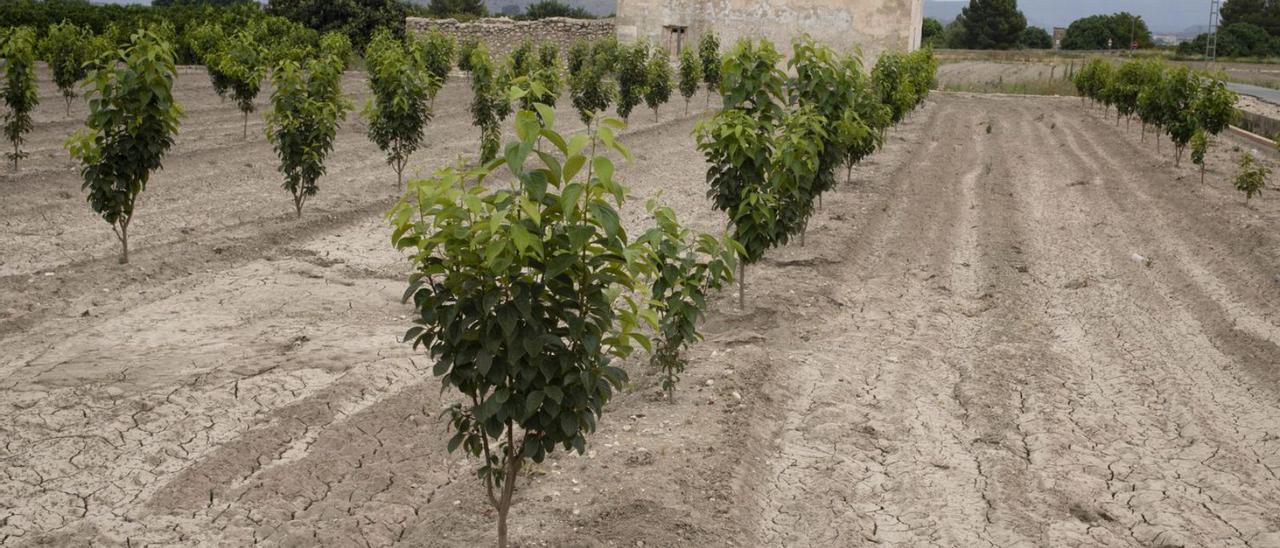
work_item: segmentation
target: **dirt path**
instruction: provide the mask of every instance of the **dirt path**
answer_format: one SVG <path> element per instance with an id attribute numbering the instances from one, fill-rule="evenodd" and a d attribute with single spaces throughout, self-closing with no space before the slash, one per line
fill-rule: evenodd
<path id="1" fill-rule="evenodd" d="M 585 457 L 558 455 L 525 477 L 511 527 L 521 545 L 662 546 L 1037 545 L 1280 546 L 1280 285 L 1278 278 L 1280 206 L 1271 196 L 1247 209 L 1226 183 L 1235 143 L 1215 143 L 1207 185 L 1137 134 L 1073 100 L 938 94 L 890 135 L 890 143 L 825 200 L 804 245 L 780 249 L 749 271 L 748 308 L 740 311 L 729 294 L 715 300 L 675 402 L 664 401 L 642 359 L 626 363 L 635 384 L 612 404 Z M 405 327 L 403 262 L 389 247 L 382 214 L 391 197 L 385 165 L 353 124 L 344 130 L 332 172 L 307 220 L 292 222 L 265 142 L 221 144 L 238 134 L 238 119 L 200 84 L 191 84 L 194 125 L 224 137 L 184 141 L 147 207 L 151 228 L 130 268 L 114 266 L 110 232 L 86 212 L 71 171 L 0 177 L 6 216 L 0 328 L 0 544 L 232 544 L 468 546 L 492 542 L 491 515 L 472 473 L 476 462 L 444 452 L 443 400 L 423 358 L 394 340 Z M 624 139 L 637 158 L 619 171 L 636 196 L 624 217 L 630 228 L 643 226 L 643 199 L 660 196 L 697 230 L 718 231 L 723 221 L 704 199 L 705 167 L 692 142 L 695 118 L 673 118 L 683 105 L 671 105 L 660 124 L 641 111 Z M 465 117 L 466 89 L 456 82 L 441 95 L 431 148 L 413 159 L 427 171 L 473 149 L 475 136 Z M 49 235 L 33 202 L 51 210 L 64 232 Z M 49 120 L 41 142 L 64 128 Z M 581 126 L 562 108 L 568 130 Z"/>

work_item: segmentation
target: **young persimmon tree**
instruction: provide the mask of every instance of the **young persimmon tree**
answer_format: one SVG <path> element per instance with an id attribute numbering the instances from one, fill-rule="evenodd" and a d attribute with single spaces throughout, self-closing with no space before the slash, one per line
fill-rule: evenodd
<path id="1" fill-rule="evenodd" d="M 738 281 L 740 307 L 745 305 L 745 270 L 747 265 L 759 261 L 767 250 L 783 244 L 803 229 L 803 222 L 812 212 L 813 182 L 823 150 L 827 121 L 810 106 L 801 106 L 788 113 L 784 106 L 784 77 L 778 67 L 781 57 L 771 43 L 763 39 L 758 45 L 743 39 L 725 58 L 722 90 L 724 109 L 699 124 L 696 132 L 698 145 L 710 165 L 707 175 L 713 206 L 728 214 L 732 239 L 741 245 Z"/>
<path id="2" fill-rule="evenodd" d="M 39 42 L 39 54 L 48 64 L 55 84 L 61 93 L 65 102 L 67 116 L 70 116 L 70 105 L 77 96 L 76 86 L 87 76 L 89 61 L 95 56 L 95 52 L 89 48 L 93 47 L 92 34 L 87 30 L 69 22 L 50 25 L 44 39 Z"/>
<path id="3" fill-rule="evenodd" d="M 323 34 L 320 38 L 319 43 L 319 52 L 321 57 L 327 57 L 337 61 L 339 72 L 345 71 L 349 67 L 354 54 L 354 47 L 349 37 L 345 33 L 334 31 Z"/>
<path id="4" fill-rule="evenodd" d="M 841 57 L 841 63 L 849 79 L 849 92 L 853 99 L 852 110 L 858 124 L 846 114 L 836 129 L 840 133 L 840 139 L 848 145 L 844 152 L 844 162 L 846 169 L 846 182 L 851 181 L 852 168 L 881 147 L 884 142 L 884 132 L 892 122 L 891 118 L 892 114 L 890 107 L 881 103 L 873 88 L 869 78 L 864 72 L 861 57 L 852 54 Z M 861 133 L 862 128 L 866 128 L 866 134 Z"/>
<path id="5" fill-rule="evenodd" d="M 1240 156 L 1237 175 L 1235 181 L 1235 188 L 1246 195 L 1246 204 L 1256 195 L 1260 195 L 1266 185 L 1266 181 L 1271 173 L 1271 169 L 1258 160 L 1248 151 Z"/>
<path id="6" fill-rule="evenodd" d="M 699 40 L 698 54 L 703 73 L 703 79 L 706 85 L 708 108 L 710 98 L 713 93 L 719 93 L 720 89 L 722 66 L 719 38 L 714 31 L 706 30 Z"/>
<path id="7" fill-rule="evenodd" d="M 671 66 L 665 51 L 655 47 L 645 67 L 644 103 L 654 112 L 655 121 L 659 121 L 659 107 L 669 101 L 673 88 Z"/>
<path id="8" fill-rule="evenodd" d="M 434 108 L 434 100 L 436 95 L 446 82 L 450 73 L 456 53 L 456 43 L 453 38 L 434 29 L 413 40 L 412 45 L 414 58 L 419 68 L 429 73 L 432 77 L 432 84 L 430 105 Z"/>
<path id="9" fill-rule="evenodd" d="M 583 61 L 578 70 L 570 72 L 570 93 L 571 101 L 584 124 L 590 125 L 598 115 L 608 109 L 616 92 L 615 82 L 608 77 L 612 61 L 607 49 L 593 48 Z"/>
<path id="10" fill-rule="evenodd" d="M 170 43 L 148 30 L 134 33 L 128 46 L 116 52 L 88 76 L 90 87 L 85 95 L 90 109 L 85 128 L 66 142 L 71 155 L 82 163 L 81 174 L 90 205 L 112 228 L 121 244 L 120 264 L 129 261 L 128 229 L 135 216 L 136 199 L 145 189 L 152 172 L 162 167 L 162 160 L 172 146 L 183 111 L 171 93 L 176 72 L 174 52 Z"/>
<path id="11" fill-rule="evenodd" d="M 906 56 L 898 52 L 886 52 L 879 57 L 872 71 L 871 78 L 880 102 L 890 107 L 892 124 L 896 124 L 902 121 L 918 102 L 919 91 L 915 89 L 913 81 L 910 75 Z"/>
<path id="12" fill-rule="evenodd" d="M 621 46 L 618 52 L 616 70 L 617 86 L 617 114 L 627 121 L 632 110 L 643 102 L 647 87 L 647 61 L 649 57 L 649 48 L 646 42 L 639 42 L 626 46 Z"/>
<path id="13" fill-rule="evenodd" d="M 456 55 L 457 59 L 456 66 L 460 71 L 469 73 L 471 71 L 470 62 L 472 54 L 481 43 L 475 38 L 463 38 L 458 44 Z"/>
<path id="14" fill-rule="evenodd" d="M 591 57 L 592 53 L 592 45 L 584 39 L 579 38 L 572 43 L 567 53 L 566 69 L 570 78 L 579 73 Z"/>
<path id="15" fill-rule="evenodd" d="M 420 147 L 424 138 L 425 128 L 432 116 L 429 102 L 434 84 L 432 74 L 417 69 L 413 60 L 401 42 L 384 29 L 375 34 L 366 49 L 366 63 L 373 97 L 366 105 L 363 114 L 368 121 L 367 135 L 386 156 L 386 161 L 397 173 L 397 188 L 403 187 L 403 172 L 411 154 Z"/>
<path id="16" fill-rule="evenodd" d="M 532 77 L 545 91 L 540 102 L 554 108 L 558 102 L 564 88 L 558 48 L 550 43 L 544 43 L 538 48 L 537 67 Z"/>
<path id="17" fill-rule="evenodd" d="M 1198 128 L 1190 141 L 1191 159 L 1194 164 L 1200 167 L 1200 181 L 1202 185 L 1204 184 L 1208 149 L 1209 144 L 1207 134 L 1204 128 Z"/>
<path id="18" fill-rule="evenodd" d="M 29 27 L 16 27 L 7 31 L 0 39 L 0 67 L 4 73 L 3 96 L 6 107 L 4 118 L 4 134 L 13 146 L 13 152 L 5 154 L 11 161 L 15 171 L 19 168 L 19 160 L 26 157 L 27 153 L 21 150 L 26 135 L 33 127 L 31 112 L 39 102 L 38 91 L 35 76 L 35 31 Z"/>
<path id="19" fill-rule="evenodd" d="M 1220 74 L 1201 78 L 1201 86 L 1192 104 L 1192 108 L 1198 127 L 1206 141 L 1202 146 L 1203 150 L 1207 151 L 1209 139 L 1225 131 L 1229 126 L 1239 115 L 1236 105 L 1239 100 L 1239 95 L 1227 88 L 1224 76 Z M 1203 181 L 1204 164 L 1202 151 L 1202 160 L 1199 164 L 1201 168 Z"/>
<path id="20" fill-rule="evenodd" d="M 307 199 L 318 192 L 317 180 L 326 173 L 325 159 L 332 150 L 340 122 L 344 119 L 351 106 L 342 94 L 341 83 L 343 61 L 335 56 L 324 56 L 307 62 L 305 69 L 293 60 L 283 60 L 273 71 L 272 82 L 276 88 L 271 97 L 272 110 L 267 114 L 267 134 L 280 160 L 279 172 L 285 177 L 283 187 L 291 193 L 297 217 L 301 218 L 303 207 Z"/>
<path id="21" fill-rule="evenodd" d="M 256 43 L 250 33 L 243 31 L 225 41 L 223 49 L 216 54 L 213 61 L 217 67 L 217 72 L 228 80 L 231 97 L 235 100 L 237 107 L 243 114 L 243 125 L 242 138 L 247 139 L 247 123 L 249 114 L 256 110 L 255 101 L 261 89 L 261 85 L 267 71 L 267 60 L 263 48 Z"/>
<path id="22" fill-rule="evenodd" d="M 699 56 L 690 48 L 685 47 L 680 53 L 678 70 L 679 78 L 678 87 L 681 95 L 685 100 L 685 115 L 688 115 L 690 100 L 696 93 L 702 79 L 703 71 Z"/>
<path id="23" fill-rule="evenodd" d="M 211 22 L 206 22 L 189 28 L 184 39 L 199 61 L 204 65 L 212 86 L 220 99 L 225 100 L 231 89 L 231 79 L 221 72 L 218 64 L 219 56 L 227 44 L 228 37 L 219 23 Z"/>
<path id="24" fill-rule="evenodd" d="M 810 106 L 833 126 L 826 131 L 813 183 L 814 198 L 820 201 L 822 194 L 835 188 L 835 169 L 849 158 L 850 149 L 863 144 L 863 140 L 870 136 L 871 130 L 861 119 L 856 108 L 857 93 L 868 91 L 859 85 L 859 75 L 850 70 L 851 66 L 845 63 L 828 47 L 804 36 L 794 40 L 792 46 L 793 55 L 787 66 L 795 76 L 787 81 L 788 102 L 795 105 Z"/>
<path id="25" fill-rule="evenodd" d="M 679 225 L 673 209 L 657 206 L 652 200 L 647 206 L 657 225 L 638 239 L 651 247 L 647 256 L 652 268 L 652 280 L 649 288 L 652 308 L 656 314 L 658 327 L 655 331 L 650 361 L 662 374 L 662 388 L 667 392 L 669 401 L 674 401 L 674 390 L 688 363 L 682 352 L 702 337 L 698 325 L 707 307 L 707 297 L 732 282 L 738 255 L 744 251 L 730 238 L 719 239 L 705 234 L 694 237 L 689 230 Z"/>
<path id="26" fill-rule="evenodd" d="M 1159 146 L 1160 135 L 1167 121 L 1167 114 L 1160 91 L 1164 84 L 1167 72 L 1163 65 L 1159 65 L 1159 70 L 1149 75 L 1150 79 L 1144 87 L 1139 92 L 1137 98 L 1137 114 L 1143 125 L 1143 135 L 1144 141 L 1147 127 L 1152 126 L 1157 144 Z"/>
<path id="27" fill-rule="evenodd" d="M 1201 87 L 1199 75 L 1186 68 L 1179 66 L 1168 71 L 1157 90 L 1164 127 L 1174 145 L 1175 151 L 1175 165 L 1179 165 L 1183 153 L 1188 143 L 1199 127 L 1199 121 L 1194 110 L 1193 105 Z"/>
<path id="28" fill-rule="evenodd" d="M 627 383 L 627 373 L 614 363 L 631 355 L 636 345 L 651 346 L 639 328 L 642 320 L 653 317 L 631 295 L 643 295 L 648 264 L 644 244 L 630 240 L 619 219 L 627 189 L 614 177 L 615 169 L 605 149 L 630 157 L 612 133 L 621 123 L 607 120 L 595 129 L 568 139 L 556 132 L 553 109 L 539 104 L 538 114 L 523 110 L 515 116 L 516 141 L 508 144 L 503 158 L 464 173 L 446 167 L 428 179 L 411 181 L 403 199 L 389 213 L 394 247 L 408 253 L 413 270 L 405 296 L 416 312 L 403 340 L 424 349 L 434 361 L 433 372 L 446 391 L 457 392 L 461 401 L 449 407 L 450 451 L 461 449 L 482 460 L 477 474 L 497 515 L 497 545 L 508 546 L 507 523 L 521 471 L 559 449 L 583 452 L 613 394 Z M 501 169 L 513 184 L 480 184 Z M 541 140 L 554 149 L 535 154 Z"/>
<path id="29" fill-rule="evenodd" d="M 510 108 L 510 101 L 508 90 L 503 84 L 501 75 L 496 72 L 487 50 L 483 45 L 472 51 L 471 68 L 471 82 L 473 97 L 470 107 L 474 125 L 481 130 L 479 164 L 486 164 L 498 155 L 501 140 L 501 124 Z"/>

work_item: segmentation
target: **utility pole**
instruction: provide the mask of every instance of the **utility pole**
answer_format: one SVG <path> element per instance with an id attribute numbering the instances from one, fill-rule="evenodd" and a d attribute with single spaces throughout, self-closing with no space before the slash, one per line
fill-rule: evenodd
<path id="1" fill-rule="evenodd" d="M 1218 30 L 1220 25 L 1220 8 L 1221 0 L 1211 0 L 1209 27 L 1205 55 L 1207 62 L 1212 63 L 1216 62 Z"/>

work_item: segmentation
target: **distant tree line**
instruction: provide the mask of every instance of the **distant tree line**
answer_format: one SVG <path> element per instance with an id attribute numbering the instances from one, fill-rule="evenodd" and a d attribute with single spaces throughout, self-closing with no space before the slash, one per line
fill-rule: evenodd
<path id="1" fill-rule="evenodd" d="M 1217 55 L 1221 57 L 1263 57 L 1280 56 L 1280 3 L 1264 0 L 1230 0 L 1221 7 L 1222 25 L 1219 30 L 1217 40 Z M 1205 55 L 1207 48 L 1208 34 L 1200 34 L 1194 40 L 1181 44 L 1178 49 L 1178 53 L 1184 55 Z"/>
<path id="2" fill-rule="evenodd" d="M 1052 36 L 1045 29 L 1028 25 L 1025 15 L 1018 9 L 1016 0 L 971 0 L 957 19 L 946 26 L 936 19 L 928 18 L 924 21 L 922 36 L 925 44 L 938 48 L 973 49 L 1049 49 L 1054 46 Z M 1062 49 L 1087 50 L 1126 49 L 1133 40 L 1141 47 L 1150 47 L 1152 43 L 1151 32 L 1142 19 L 1129 13 L 1091 16 L 1077 20 L 1069 26 L 1061 45 Z"/>
<path id="3" fill-rule="evenodd" d="M 1052 38 L 1046 30 L 1028 25 L 1025 15 L 1018 9 L 1016 0 L 971 0 L 957 19 L 946 26 L 936 19 L 925 18 L 922 33 L 923 44 L 938 48 L 975 49 L 1048 49 L 1052 47 Z"/>

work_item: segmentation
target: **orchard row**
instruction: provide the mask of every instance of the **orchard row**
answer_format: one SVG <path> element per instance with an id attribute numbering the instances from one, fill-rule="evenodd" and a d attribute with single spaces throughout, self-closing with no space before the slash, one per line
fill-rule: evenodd
<path id="1" fill-rule="evenodd" d="M 1092 59 L 1075 76 L 1075 85 L 1083 98 L 1087 98 L 1107 109 L 1115 108 L 1117 125 L 1122 117 L 1130 120 L 1136 116 L 1142 123 L 1142 137 L 1145 141 L 1148 126 L 1154 128 L 1156 144 L 1159 149 L 1161 133 L 1167 134 L 1173 143 L 1175 163 L 1180 163 L 1185 150 L 1190 147 L 1192 162 L 1200 167 L 1202 184 L 1205 173 L 1209 140 L 1226 130 L 1239 114 L 1235 106 L 1240 97 L 1228 89 L 1222 76 L 1193 71 L 1183 66 L 1170 66 L 1157 59 L 1130 60 L 1119 65 L 1100 59 Z M 1237 185 L 1247 199 L 1260 192 L 1265 181 L 1266 169 L 1248 153 L 1241 158 L 1242 172 Z"/>
<path id="2" fill-rule="evenodd" d="M 537 98 L 536 82 L 512 92 L 523 106 L 515 116 L 516 141 L 508 143 L 500 156 L 473 169 L 444 168 L 428 179 L 410 181 L 405 196 L 390 213 L 395 248 L 408 253 L 414 272 L 404 298 L 417 312 L 404 340 L 426 350 L 445 389 L 458 395 L 447 411 L 451 428 L 450 451 L 461 449 L 481 460 L 477 474 L 497 514 L 499 547 L 507 544 L 507 520 L 520 471 L 559 449 L 582 452 L 614 393 L 628 384 L 627 372 L 615 364 L 643 347 L 670 397 L 687 364 L 681 352 L 701 337 L 698 326 L 712 293 L 733 282 L 736 266 L 741 300 L 746 265 L 802 233 L 824 192 L 834 189 L 839 167 L 854 165 L 883 145 L 885 131 L 925 100 L 937 68 L 930 52 L 882 55 L 869 76 L 859 60 L 803 38 L 794 41 L 788 76 L 781 68 L 783 60 L 770 42 L 739 42 L 716 66 L 724 107 L 697 126 L 698 147 L 708 159 L 709 198 L 728 217 L 728 235 L 695 235 L 680 225 L 671 209 L 649 202 L 654 226 L 632 237 L 619 220 L 628 192 L 616 175 L 610 153 L 631 157 L 615 133 L 625 122 L 595 117 L 594 110 L 580 108 L 588 124 L 586 133 L 568 136 L 555 130 L 555 110 Z M 626 95 L 626 67 L 645 64 L 637 49 L 620 49 L 617 75 L 593 79 L 615 87 L 620 107 Z M 610 44 L 570 54 L 576 70 L 602 75 Z M 492 176 L 510 182 L 484 184 Z"/>
<path id="3" fill-rule="evenodd" d="M 482 132 L 475 164 L 444 168 L 429 178 L 409 181 L 403 199 L 388 213 L 394 246 L 407 254 L 414 270 L 404 299 L 417 311 L 404 340 L 428 352 L 443 386 L 461 396 L 448 412 L 453 435 L 447 445 L 483 459 L 477 474 L 498 514 L 499 545 L 506 545 L 506 522 L 520 470 L 559 449 L 583 451 L 609 399 L 629 381 L 617 363 L 643 347 L 671 396 L 685 366 L 684 349 L 701 338 L 698 327 L 713 293 L 738 279 L 740 304 L 745 298 L 745 269 L 770 250 L 803 235 L 825 192 L 835 189 L 839 167 L 850 168 L 881 147 L 887 130 L 924 102 L 938 68 L 930 52 L 883 54 L 868 75 L 858 55 L 838 53 L 805 37 L 793 41 L 794 56 L 786 62 L 769 41 L 741 41 L 722 57 L 714 34 L 679 56 L 677 86 L 667 56 L 645 44 L 623 45 L 614 40 L 573 44 L 563 70 L 554 47 L 525 44 L 497 63 L 481 44 L 457 44 L 438 33 L 404 40 L 379 32 L 364 52 L 373 97 L 364 111 L 369 138 L 381 148 L 400 179 L 407 157 L 422 144 L 436 94 L 455 65 L 471 75 L 473 121 Z M 84 129 L 69 141 L 93 209 L 115 230 L 127 262 L 128 230 L 136 200 L 172 145 L 183 112 L 171 94 L 175 73 L 173 44 L 146 29 L 133 35 L 128 45 L 85 64 L 89 115 Z M 273 56 L 249 32 L 220 37 L 212 27 L 200 53 L 217 88 L 248 114 L 269 69 L 274 86 L 266 128 L 297 213 L 316 191 L 340 123 L 352 108 L 340 88 L 340 76 L 350 59 L 350 46 L 337 34 L 306 54 Z M 654 225 L 635 237 L 627 233 L 619 213 L 628 196 L 610 156 L 631 157 L 616 134 L 626 122 L 601 116 L 612 105 L 623 118 L 642 103 L 656 110 L 678 88 L 687 102 L 702 84 L 721 93 L 724 107 L 697 124 L 697 147 L 708 158 L 708 197 L 727 216 L 727 234 L 691 234 L 668 207 L 649 202 Z M 15 29 L 4 40 L 5 97 L 12 113 L 29 113 L 35 92 L 22 91 L 22 101 L 7 101 L 12 90 L 34 90 L 32 32 Z M 572 136 L 556 131 L 555 108 L 567 81 L 570 99 L 587 127 Z M 516 139 L 500 151 L 502 122 L 513 114 Z"/>

